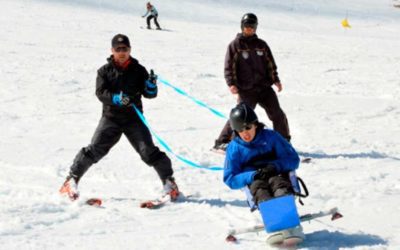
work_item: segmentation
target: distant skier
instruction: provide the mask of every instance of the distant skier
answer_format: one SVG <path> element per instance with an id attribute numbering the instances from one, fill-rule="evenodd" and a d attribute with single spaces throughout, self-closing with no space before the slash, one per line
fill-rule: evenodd
<path id="1" fill-rule="evenodd" d="M 170 160 L 165 153 L 160 151 L 154 144 L 149 130 L 134 110 L 133 105 L 142 112 L 143 108 L 141 97 L 150 98 L 155 98 L 157 94 L 156 76 L 152 74 L 149 75 L 147 71 L 137 60 L 130 56 L 131 50 L 130 42 L 127 36 L 121 34 L 117 34 L 112 38 L 111 49 L 112 55 L 107 59 L 108 63 L 101 67 L 97 72 L 96 89 L 96 95 L 103 105 L 103 110 L 101 119 L 91 141 L 91 144 L 81 149 L 76 156 L 70 169 L 69 174 L 60 190 L 61 193 L 68 195 L 71 200 L 75 200 L 79 197 L 78 184 L 81 178 L 90 167 L 104 157 L 109 151 L 120 139 L 123 133 L 132 146 L 146 164 L 154 168 L 162 182 L 164 190 L 164 196 L 169 195 L 172 201 L 176 200 L 179 194 L 178 188 L 173 177 L 173 171 Z M 127 163 L 126 159 L 120 162 Z M 113 169 L 113 166 L 108 166 L 109 169 Z"/>
<path id="2" fill-rule="evenodd" d="M 287 119 L 285 114 L 281 108 L 276 94 L 271 85 L 277 85 L 278 91 L 282 91 L 282 85 L 278 76 L 277 67 L 269 47 L 265 41 L 258 38 L 256 34 L 258 23 L 257 16 L 251 13 L 246 13 L 241 20 L 241 31 L 229 45 L 226 53 L 224 70 L 225 74 L 225 79 L 231 93 L 237 96 L 238 102 L 244 102 L 254 109 L 258 103 L 266 112 L 273 125 L 274 130 L 278 132 L 287 140 L 291 138 Z M 226 147 L 231 140 L 233 132 L 228 121 L 216 140 L 213 149 L 215 151 L 225 151 Z"/>
<path id="3" fill-rule="evenodd" d="M 283 197 L 289 200 L 284 210 L 288 210 L 288 207 L 297 212 L 294 202 L 292 185 L 289 176 L 289 172 L 298 168 L 299 164 L 299 156 L 291 145 L 281 135 L 274 131 L 269 129 L 264 129 L 264 125 L 258 121 L 256 114 L 251 107 L 244 103 L 239 103 L 236 107 L 231 110 L 229 122 L 236 135 L 227 147 L 223 177 L 224 183 L 232 189 L 248 189 L 251 198 L 249 202 L 254 203 L 259 209 L 263 217 L 269 213 L 273 213 L 274 219 L 280 223 L 279 219 L 282 203 L 274 210 L 268 208 L 268 211 L 264 211 L 263 207 L 275 204 L 270 202 L 278 197 Z M 291 224 L 283 226 L 287 235 L 289 229 L 291 237 L 304 238 L 299 220 L 297 219 Z M 275 232 L 269 237 L 276 236 L 282 232 Z M 265 222 L 265 224 L 273 227 L 272 222 Z"/>
<path id="4" fill-rule="evenodd" d="M 151 29 L 151 25 L 150 22 L 154 17 L 154 22 L 157 27 L 157 30 L 161 30 L 161 28 L 157 20 L 158 18 L 158 12 L 154 6 L 149 2 L 147 2 L 146 9 L 147 7 L 147 12 L 142 16 L 143 18 L 147 16 L 150 12 L 150 14 L 147 18 L 147 29 Z"/>

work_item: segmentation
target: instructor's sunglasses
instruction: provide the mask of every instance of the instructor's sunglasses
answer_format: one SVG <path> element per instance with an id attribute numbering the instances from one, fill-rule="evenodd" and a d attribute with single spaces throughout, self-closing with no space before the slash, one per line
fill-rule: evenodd
<path id="1" fill-rule="evenodd" d="M 119 52 L 126 52 L 130 49 L 127 47 L 118 47 L 114 49 L 116 50 L 114 51 Z"/>

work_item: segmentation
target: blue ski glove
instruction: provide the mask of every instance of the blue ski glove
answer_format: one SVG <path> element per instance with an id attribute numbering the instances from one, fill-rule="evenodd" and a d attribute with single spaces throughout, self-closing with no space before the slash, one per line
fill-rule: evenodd
<path id="1" fill-rule="evenodd" d="M 149 78 L 145 81 L 144 96 L 147 98 L 155 98 L 157 95 L 158 90 L 157 83 L 157 75 L 153 73 L 155 72 L 152 70 L 150 70 Z"/>
<path id="2" fill-rule="evenodd" d="M 119 94 L 113 94 L 112 96 L 112 100 L 113 104 L 117 105 L 118 106 L 128 106 L 131 102 L 130 98 L 128 98 L 130 97 L 124 94 L 123 95 Z"/>

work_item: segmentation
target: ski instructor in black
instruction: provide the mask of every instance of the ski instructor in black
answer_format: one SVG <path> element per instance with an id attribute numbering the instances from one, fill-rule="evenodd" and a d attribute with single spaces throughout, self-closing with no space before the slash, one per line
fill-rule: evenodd
<path id="1" fill-rule="evenodd" d="M 152 74 L 149 75 L 146 69 L 135 59 L 130 56 L 131 50 L 130 42 L 127 36 L 120 34 L 113 36 L 111 49 L 112 55 L 107 59 L 108 63 L 101 67 L 98 71 L 96 83 L 96 95 L 103 105 L 103 112 L 98 126 L 94 134 L 90 145 L 81 149 L 76 156 L 70 169 L 70 172 L 60 190 L 60 192 L 68 195 L 71 200 L 75 200 L 80 196 L 77 187 L 81 178 L 90 167 L 93 164 L 97 162 L 106 155 L 109 151 L 120 139 L 123 133 L 130 143 L 146 164 L 154 168 L 162 182 L 164 190 L 164 195 L 170 195 L 171 200 L 176 200 L 179 194 L 179 191 L 173 177 L 173 171 L 170 160 L 165 153 L 160 151 L 154 144 L 149 130 L 134 110 L 133 105 L 143 112 L 141 97 L 150 98 L 155 98 L 157 94 L 156 76 Z"/>
<path id="2" fill-rule="evenodd" d="M 290 141 L 290 137 L 289 127 L 286 115 L 281 108 L 276 94 L 272 87 L 274 85 L 278 88 L 278 92 L 282 90 L 282 85 L 278 76 L 277 67 L 271 51 L 267 43 L 256 35 L 258 23 L 258 19 L 256 15 L 252 13 L 246 13 L 241 20 L 241 33 L 237 34 L 236 38 L 229 44 L 225 59 L 225 65 L 224 69 L 225 79 L 231 93 L 238 96 L 238 103 L 243 102 L 254 109 L 258 103 L 266 112 L 273 125 L 274 130 L 281 134 L 286 140 Z M 221 132 L 213 147 L 214 151 L 224 151 L 231 140 L 233 135 L 233 132 L 228 120 L 226 124 Z"/>

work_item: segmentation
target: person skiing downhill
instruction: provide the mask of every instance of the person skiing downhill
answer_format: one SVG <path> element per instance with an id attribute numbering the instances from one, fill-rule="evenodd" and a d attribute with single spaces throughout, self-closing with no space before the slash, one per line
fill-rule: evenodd
<path id="1" fill-rule="evenodd" d="M 237 96 L 237 102 L 244 102 L 253 109 L 259 104 L 266 112 L 273 125 L 274 130 L 280 133 L 286 140 L 290 141 L 290 134 L 288 122 L 285 114 L 281 108 L 276 94 L 272 87 L 273 84 L 278 88 L 278 92 L 282 90 L 282 84 L 278 76 L 277 67 L 271 51 L 267 43 L 256 35 L 258 23 L 258 19 L 256 15 L 252 13 L 246 13 L 241 20 L 241 31 L 229 45 L 226 53 L 224 71 L 225 79 L 231 93 Z M 225 151 L 228 144 L 232 138 L 233 132 L 228 120 L 216 141 L 212 150 L 217 151 Z"/>
<path id="2" fill-rule="evenodd" d="M 96 95 L 103 105 L 102 116 L 90 144 L 79 151 L 74 160 L 69 173 L 60 190 L 61 193 L 68 195 L 71 200 L 75 200 L 79 197 L 78 184 L 85 173 L 92 165 L 104 157 L 109 151 L 120 139 L 123 133 L 130 143 L 147 165 L 154 167 L 163 185 L 164 195 L 169 195 L 172 201 L 176 200 L 179 195 L 179 190 L 173 176 L 173 171 L 170 160 L 167 155 L 159 150 L 154 144 L 149 130 L 140 118 L 134 109 L 133 105 L 143 113 L 143 108 L 141 97 L 150 98 L 155 98 L 157 95 L 156 75 L 152 74 L 149 75 L 146 69 L 134 58 L 130 56 L 131 48 L 129 39 L 126 35 L 118 34 L 112 38 L 111 47 L 111 51 L 112 55 L 107 59 L 108 63 L 101 67 L 97 72 L 96 89 Z"/>
<path id="3" fill-rule="evenodd" d="M 146 20 L 147 24 L 147 29 L 151 29 L 151 25 L 150 22 L 154 17 L 154 22 L 157 28 L 157 30 L 161 30 L 161 28 L 159 24 L 157 18 L 158 20 L 158 12 L 154 6 L 149 2 L 147 2 L 146 6 L 147 12 L 141 17 L 143 18 L 150 14 L 147 18 Z"/>
<path id="4" fill-rule="evenodd" d="M 278 133 L 269 129 L 265 129 L 263 124 L 258 121 L 258 117 L 250 106 L 243 102 L 231 110 L 229 120 L 230 124 L 236 135 L 227 147 L 224 166 L 223 181 L 230 189 L 247 189 L 250 194 L 250 203 L 254 203 L 259 209 L 263 217 L 264 215 L 263 206 L 272 200 L 281 197 L 293 197 L 294 191 L 289 176 L 289 172 L 298 169 L 300 159 L 294 148 Z M 298 222 L 290 226 L 290 237 L 304 238 L 301 227 Z M 278 216 L 281 208 L 279 207 L 274 212 L 274 216 Z M 263 222 L 268 225 L 270 222 Z"/>

